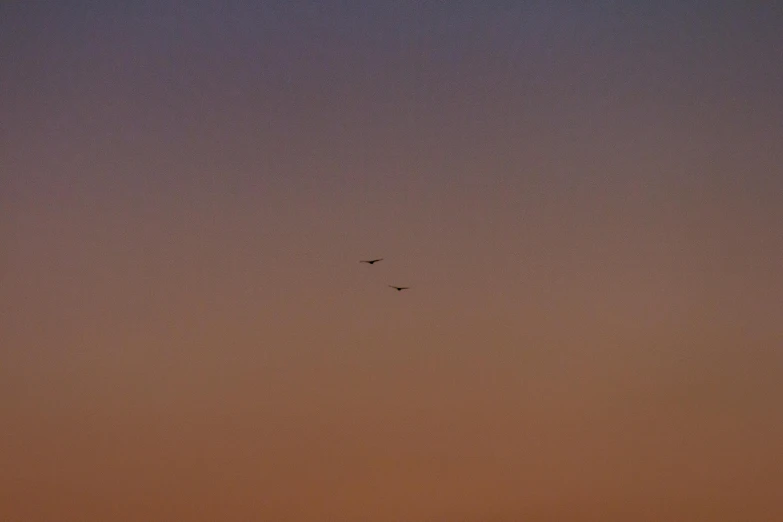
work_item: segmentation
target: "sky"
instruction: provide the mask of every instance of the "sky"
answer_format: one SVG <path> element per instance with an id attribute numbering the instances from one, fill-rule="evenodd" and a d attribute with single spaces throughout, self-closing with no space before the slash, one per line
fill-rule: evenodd
<path id="1" fill-rule="evenodd" d="M 783 9 L 778 2 L 329 1 L 41 2 L 0 4 L 0 518 L 13 522 L 260 521 L 407 522 L 770 522 L 783 520 L 783 326 Z M 370 267 L 359 259 L 385 258 Z"/>

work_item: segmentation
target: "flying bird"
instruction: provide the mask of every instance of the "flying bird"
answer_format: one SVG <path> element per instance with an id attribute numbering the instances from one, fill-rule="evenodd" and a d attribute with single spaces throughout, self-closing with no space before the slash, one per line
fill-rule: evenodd
<path id="1" fill-rule="evenodd" d="M 383 258 L 377 258 L 379 259 L 365 260 L 361 260 L 360 263 L 366 263 L 371 265 L 375 263 L 383 260 Z"/>
<path id="2" fill-rule="evenodd" d="M 409 289 L 409 287 L 400 287 L 391 285 L 387 285 L 390 287 L 397 290 L 398 292 L 407 289 Z"/>

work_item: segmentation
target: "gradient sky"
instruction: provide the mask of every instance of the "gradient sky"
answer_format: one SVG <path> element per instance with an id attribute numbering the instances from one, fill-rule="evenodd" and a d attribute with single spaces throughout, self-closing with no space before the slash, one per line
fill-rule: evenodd
<path id="1" fill-rule="evenodd" d="M 775 522 L 783 520 L 783 83 L 783 8 L 776 2 L 269 1 L 3 2 L 0 15 L 0 520 L 12 522 L 200 521 L 338 522 Z M 374 267 L 357 263 L 368 256 L 386 258 Z M 387 283 L 413 287 L 398 294 Z"/>

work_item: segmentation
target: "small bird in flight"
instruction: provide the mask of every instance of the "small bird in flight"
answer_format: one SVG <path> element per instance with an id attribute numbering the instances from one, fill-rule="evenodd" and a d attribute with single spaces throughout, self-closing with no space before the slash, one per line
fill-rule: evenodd
<path id="1" fill-rule="evenodd" d="M 371 265 L 375 263 L 383 260 L 383 258 L 377 258 L 379 259 L 365 260 L 361 260 L 360 263 L 366 263 Z"/>
<path id="2" fill-rule="evenodd" d="M 387 285 L 390 287 L 397 290 L 398 292 L 407 289 L 409 289 L 409 287 L 400 287 L 391 285 Z"/>

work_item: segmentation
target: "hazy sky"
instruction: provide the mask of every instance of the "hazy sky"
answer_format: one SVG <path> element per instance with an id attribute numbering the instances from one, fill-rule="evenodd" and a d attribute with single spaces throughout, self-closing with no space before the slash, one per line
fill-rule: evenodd
<path id="1" fill-rule="evenodd" d="M 11 522 L 239 521 L 300 522 L 776 522 L 783 519 L 783 57 L 783 7 L 777 2 L 277 1 L 3 2 L 0 14 L 0 519 Z M 386 258 L 372 267 L 358 262 L 369 257 Z M 397 293 L 388 284 L 413 287 Z"/>

